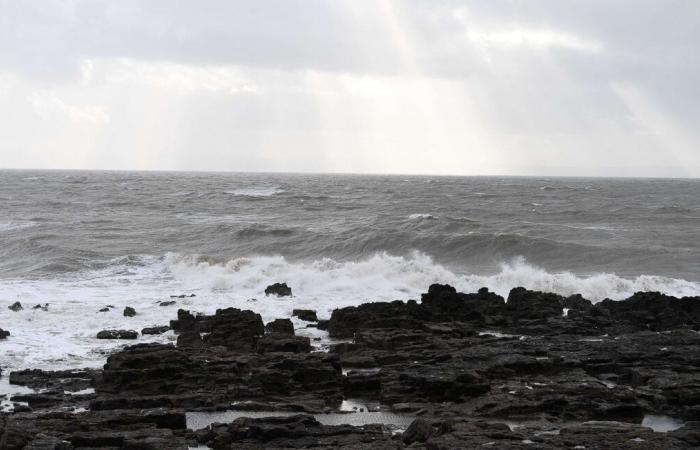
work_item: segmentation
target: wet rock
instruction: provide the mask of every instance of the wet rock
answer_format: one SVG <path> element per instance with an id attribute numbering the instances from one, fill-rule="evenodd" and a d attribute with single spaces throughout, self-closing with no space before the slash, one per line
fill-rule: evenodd
<path id="1" fill-rule="evenodd" d="M 177 340 L 177 346 L 180 347 L 198 348 L 204 346 L 200 333 L 193 331 L 187 331 L 178 335 Z"/>
<path id="2" fill-rule="evenodd" d="M 48 311 L 48 308 L 49 304 L 47 303 L 43 304 L 38 304 L 36 305 L 31 309 L 38 310 Z"/>
<path id="3" fill-rule="evenodd" d="M 656 292 L 639 292 L 624 301 L 605 300 L 595 305 L 593 309 L 615 320 L 632 325 L 639 329 L 650 329 L 655 331 L 668 330 L 673 328 L 686 327 L 696 330 L 700 330 L 700 297 L 692 297 L 676 298 Z"/>
<path id="4" fill-rule="evenodd" d="M 304 309 L 294 309 L 292 315 L 292 316 L 297 317 L 301 320 L 310 322 L 314 322 L 318 321 L 317 314 L 316 316 L 316 311 L 312 310 Z"/>
<path id="5" fill-rule="evenodd" d="M 8 309 L 13 310 L 11 311 L 17 312 L 23 309 L 23 308 L 22 304 L 18 301 L 16 301 L 16 302 L 9 306 L 8 305 Z"/>
<path id="6" fill-rule="evenodd" d="M 71 448 L 116 448 L 153 450 L 160 449 L 187 449 L 186 440 L 176 435 L 173 430 L 183 430 L 185 426 L 185 415 L 183 410 L 125 410 L 117 411 L 84 412 L 75 414 L 70 412 L 33 413 L 20 413 L 9 416 L 6 421 L 0 444 L 3 449 L 10 450 L 28 448 L 46 448 L 50 449 Z"/>
<path id="7" fill-rule="evenodd" d="M 520 320 L 546 319 L 549 317 L 558 317 L 562 316 L 563 310 L 564 298 L 555 294 L 531 291 L 521 287 L 511 289 L 505 308 L 506 313 L 511 319 Z"/>
<path id="8" fill-rule="evenodd" d="M 249 310 L 242 310 L 235 308 L 218 309 L 214 316 L 206 319 L 211 321 L 211 330 L 209 334 L 204 337 L 203 342 L 208 346 L 222 346 L 232 351 L 243 352 L 250 352 L 254 350 L 257 339 L 264 334 L 264 327 L 262 319 L 260 315 Z"/>
<path id="9" fill-rule="evenodd" d="M 275 319 L 265 325 L 265 331 L 269 333 L 285 334 L 294 335 L 295 333 L 293 324 L 290 319 Z"/>
<path id="10" fill-rule="evenodd" d="M 307 337 L 295 336 L 287 334 L 279 334 L 274 333 L 270 334 L 267 334 L 259 339 L 256 344 L 256 350 L 261 353 L 278 352 L 307 353 L 311 351 L 310 339 Z"/>
<path id="11" fill-rule="evenodd" d="M 163 301 L 159 303 L 159 306 L 165 307 L 167 306 L 171 306 L 176 304 L 176 301 Z"/>
<path id="12" fill-rule="evenodd" d="M 170 326 L 158 326 L 156 327 L 151 327 L 143 328 L 141 332 L 142 335 L 157 335 L 162 334 L 170 330 Z"/>
<path id="13" fill-rule="evenodd" d="M 1 327 L 0 329 L 0 339 L 6 339 L 9 335 L 10 337 L 10 332 L 2 329 Z"/>
<path id="14" fill-rule="evenodd" d="M 275 283 L 265 288 L 265 295 L 267 296 L 271 295 L 275 295 L 279 297 L 290 296 L 292 295 L 292 289 L 285 283 Z"/>
<path id="15" fill-rule="evenodd" d="M 131 330 L 105 330 L 98 332 L 96 337 L 99 339 L 137 339 L 138 335 L 137 331 Z"/>
<path id="16" fill-rule="evenodd" d="M 106 307 L 102 308 L 97 312 L 109 312 L 110 310 L 110 308 Z"/>
<path id="17" fill-rule="evenodd" d="M 329 426 L 322 425 L 311 415 L 297 415 L 285 417 L 272 417 L 259 419 L 239 418 L 228 424 L 215 424 L 209 427 L 195 432 L 196 440 L 201 444 L 217 450 L 221 449 L 244 448 L 324 448 L 361 449 L 365 448 L 384 449 L 400 448 L 398 442 L 392 437 L 390 432 L 379 425 L 370 425 L 355 427 L 347 425 Z"/>
<path id="18" fill-rule="evenodd" d="M 193 294 L 185 294 L 175 295 L 171 295 L 170 298 L 177 298 L 181 299 L 186 298 L 192 298 L 196 297 L 196 295 L 192 293 Z"/>
<path id="19" fill-rule="evenodd" d="M 402 435 L 402 440 L 406 445 L 410 445 L 416 442 L 426 442 L 434 433 L 432 425 L 424 419 L 418 418 L 412 422 Z"/>
<path id="20" fill-rule="evenodd" d="M 136 312 L 134 308 L 128 306 L 124 308 L 123 315 L 126 317 L 132 317 L 136 315 Z"/>

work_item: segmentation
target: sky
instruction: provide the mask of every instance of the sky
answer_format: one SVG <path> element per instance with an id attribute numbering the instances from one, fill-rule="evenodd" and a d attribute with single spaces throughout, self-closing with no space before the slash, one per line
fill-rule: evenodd
<path id="1" fill-rule="evenodd" d="M 699 177 L 700 165 L 700 0 L 491 0 L 469 1 L 437 0 L 0 0 L 0 168 L 441 174 Z"/>

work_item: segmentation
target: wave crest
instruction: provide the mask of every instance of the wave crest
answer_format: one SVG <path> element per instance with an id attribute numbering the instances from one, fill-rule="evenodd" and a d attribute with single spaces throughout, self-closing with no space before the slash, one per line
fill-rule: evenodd
<path id="1" fill-rule="evenodd" d="M 283 280 L 292 286 L 296 295 L 317 299 L 323 298 L 334 304 L 329 307 L 372 301 L 417 298 L 433 283 L 449 283 L 464 292 L 474 292 L 484 286 L 506 298 L 512 288 L 522 286 L 530 289 L 556 293 L 567 296 L 578 293 L 595 302 L 608 298 L 618 300 L 626 298 L 639 291 L 657 291 L 680 297 L 700 295 L 700 283 L 654 275 L 642 275 L 632 279 L 624 278 L 612 273 L 603 273 L 586 276 L 579 276 L 567 271 L 552 273 L 531 264 L 521 257 L 502 264 L 499 272 L 491 275 L 461 274 L 435 262 L 429 255 L 414 251 L 409 257 L 395 256 L 382 252 L 360 261 L 340 261 L 324 258 L 310 262 L 291 262 L 280 256 L 263 256 L 233 259 L 226 261 L 173 254 L 166 255 L 166 264 L 175 277 L 196 288 L 220 291 L 231 291 L 252 296 L 259 295 L 269 283 Z"/>

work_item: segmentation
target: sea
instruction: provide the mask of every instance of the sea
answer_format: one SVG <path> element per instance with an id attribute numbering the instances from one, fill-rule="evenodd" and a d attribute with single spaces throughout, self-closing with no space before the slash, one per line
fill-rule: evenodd
<path id="1" fill-rule="evenodd" d="M 168 324 L 179 308 L 210 314 L 217 309 L 230 306 L 258 311 L 266 321 L 291 315 L 292 308 L 311 308 L 327 319 L 334 308 L 374 301 L 419 299 L 431 283 L 449 283 L 465 293 L 486 287 L 504 296 L 516 286 L 568 295 L 579 293 L 593 301 L 625 299 L 637 291 L 658 291 L 677 296 L 700 296 L 700 180 L 513 177 L 463 177 L 154 172 L 41 171 L 0 170 L 0 326 L 12 335 L 0 343 L 0 368 L 4 372 L 26 368 L 52 369 L 101 366 L 109 353 L 126 342 L 97 340 L 94 335 L 102 329 L 133 329 Z M 291 298 L 265 297 L 265 286 L 284 281 L 294 290 Z M 173 342 L 176 337 L 170 332 L 157 336 L 141 336 L 137 342 Z M 294 319 L 302 334 L 321 339 L 319 332 Z M 125 306 L 134 307 L 138 315 L 127 319 L 122 313 Z M 25 309 L 16 312 L 7 308 L 19 300 Z M 160 302 L 173 300 L 177 303 L 161 307 Z"/>

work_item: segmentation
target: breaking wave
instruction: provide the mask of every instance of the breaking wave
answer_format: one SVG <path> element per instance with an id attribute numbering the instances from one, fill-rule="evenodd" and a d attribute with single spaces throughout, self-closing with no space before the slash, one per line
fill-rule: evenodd
<path id="1" fill-rule="evenodd" d="M 521 257 L 502 264 L 498 273 L 485 275 L 477 274 L 461 274 L 435 262 L 431 257 L 419 252 L 413 252 L 410 256 L 404 257 L 381 253 L 360 261 L 341 262 L 326 258 L 310 262 L 290 262 L 281 256 L 239 258 L 213 263 L 196 256 L 169 254 L 164 258 L 166 264 L 175 277 L 202 289 L 245 292 L 252 296 L 259 295 L 267 284 L 276 281 L 285 281 L 293 287 L 296 295 L 304 297 L 326 298 L 340 305 L 369 301 L 417 298 L 433 283 L 449 283 L 464 292 L 474 292 L 484 286 L 506 298 L 512 288 L 519 286 L 567 296 L 578 293 L 595 302 L 608 298 L 618 300 L 626 298 L 639 291 L 657 291 L 680 297 L 700 295 L 700 284 L 685 280 L 653 275 L 642 275 L 635 278 L 624 278 L 612 273 L 603 273 L 581 276 L 565 271 L 552 273 L 531 264 Z"/>

